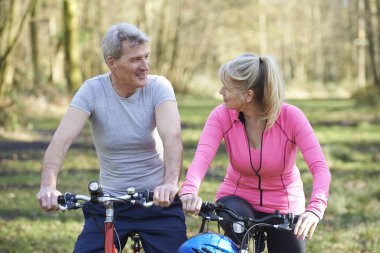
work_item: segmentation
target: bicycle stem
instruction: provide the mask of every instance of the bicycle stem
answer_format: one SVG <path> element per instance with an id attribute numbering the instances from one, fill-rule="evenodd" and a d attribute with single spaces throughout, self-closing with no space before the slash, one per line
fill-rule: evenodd
<path id="1" fill-rule="evenodd" d="M 114 221 L 114 213 L 113 202 L 109 201 L 105 202 L 104 204 L 106 211 L 106 216 L 105 223 L 110 223 Z"/>

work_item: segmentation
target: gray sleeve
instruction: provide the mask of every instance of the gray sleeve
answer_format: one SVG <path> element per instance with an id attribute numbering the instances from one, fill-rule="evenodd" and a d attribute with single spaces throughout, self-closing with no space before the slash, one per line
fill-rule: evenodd
<path id="1" fill-rule="evenodd" d="M 157 108 L 157 106 L 164 102 L 169 101 L 176 101 L 176 100 L 173 88 L 169 80 L 162 76 L 160 76 L 156 81 L 154 85 L 153 95 L 153 99 L 154 107 Z"/>
<path id="2" fill-rule="evenodd" d="M 80 88 L 74 96 L 71 102 L 70 106 L 75 107 L 89 114 L 90 116 L 94 112 L 95 96 L 95 92 L 89 81 L 86 81 Z"/>

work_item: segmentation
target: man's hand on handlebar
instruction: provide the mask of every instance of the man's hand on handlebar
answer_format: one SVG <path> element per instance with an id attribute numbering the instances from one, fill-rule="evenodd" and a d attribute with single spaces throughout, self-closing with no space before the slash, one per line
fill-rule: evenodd
<path id="1" fill-rule="evenodd" d="M 174 184 L 162 184 L 164 185 L 157 186 L 154 190 L 154 198 L 153 196 L 154 205 L 158 205 L 162 207 L 168 207 L 173 202 L 175 197 L 179 190 L 178 186 Z"/>
<path id="2" fill-rule="evenodd" d="M 182 194 L 180 198 L 182 202 L 183 211 L 186 213 L 194 214 L 198 215 L 200 211 L 202 204 L 202 199 L 199 197 L 195 195 L 191 194 Z"/>
<path id="3" fill-rule="evenodd" d="M 42 209 L 46 211 L 46 212 L 55 211 L 59 210 L 58 202 L 57 201 L 57 197 L 60 195 L 62 195 L 59 191 L 53 188 L 49 187 L 41 187 L 39 192 L 37 194 L 37 198 Z"/>

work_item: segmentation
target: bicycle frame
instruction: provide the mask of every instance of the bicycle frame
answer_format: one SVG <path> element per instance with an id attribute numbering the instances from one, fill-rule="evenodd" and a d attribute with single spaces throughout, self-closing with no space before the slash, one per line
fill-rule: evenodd
<path id="1" fill-rule="evenodd" d="M 113 203 L 109 201 L 104 204 L 104 205 L 106 209 L 105 230 L 105 253 L 117 253 L 118 251 L 115 246 L 114 243 L 114 212 Z"/>
<path id="2" fill-rule="evenodd" d="M 105 253 L 118 253 L 117 247 L 115 246 L 114 241 L 114 213 L 113 202 L 109 202 L 104 204 L 104 205 L 106 209 L 105 230 Z M 138 235 L 139 234 L 130 234 L 129 236 L 133 241 L 133 243 L 131 247 L 133 253 L 140 253 L 140 239 Z"/>
<path id="3" fill-rule="evenodd" d="M 118 249 L 114 243 L 114 211 L 113 202 L 125 202 L 138 205 L 145 207 L 150 207 L 153 203 L 152 201 L 146 203 L 146 200 L 150 200 L 152 196 L 149 191 L 146 198 L 143 194 L 137 193 L 135 192 L 134 188 L 128 188 L 128 194 L 121 196 L 117 197 L 113 197 L 108 195 L 103 195 L 103 194 L 98 183 L 94 181 L 89 183 L 89 189 L 91 197 L 83 195 L 77 195 L 69 193 L 65 193 L 64 195 L 58 197 L 59 208 L 63 211 L 81 208 L 81 204 L 76 202 L 80 200 L 83 201 L 89 201 L 93 203 L 101 203 L 104 205 L 106 212 L 106 216 L 104 224 L 105 233 L 104 250 L 105 253 L 119 253 Z M 140 253 L 140 238 L 134 234 L 127 235 L 132 238 L 133 242 L 132 249 L 134 253 Z"/>

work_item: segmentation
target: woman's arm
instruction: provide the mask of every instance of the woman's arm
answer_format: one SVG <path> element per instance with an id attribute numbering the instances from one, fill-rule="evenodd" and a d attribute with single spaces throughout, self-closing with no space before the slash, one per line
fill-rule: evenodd
<path id="1" fill-rule="evenodd" d="M 318 223 L 323 216 L 327 205 L 331 175 L 325 158 L 322 149 L 311 125 L 302 111 L 295 107 L 295 117 L 293 120 L 293 134 L 295 142 L 301 151 L 305 161 L 313 177 L 313 188 L 310 200 L 305 213 L 302 213 L 296 226 L 294 232 L 300 239 L 306 238 L 310 240 L 315 230 Z"/>

